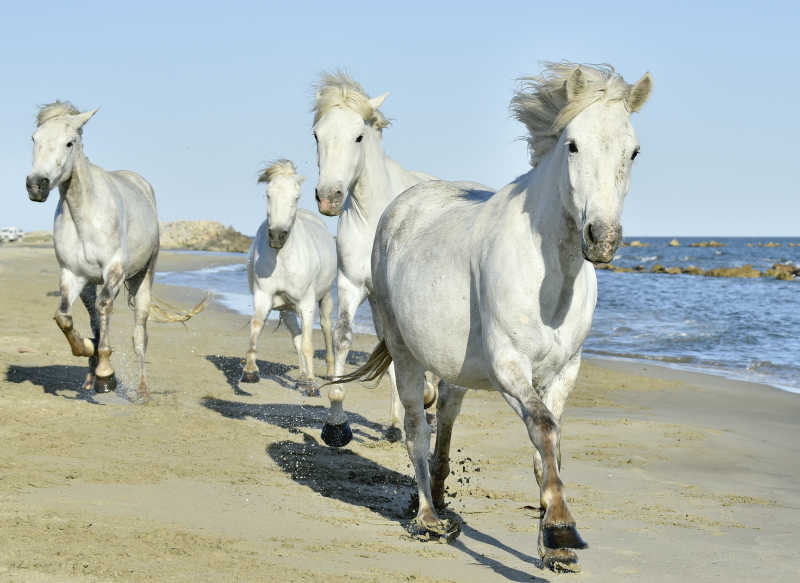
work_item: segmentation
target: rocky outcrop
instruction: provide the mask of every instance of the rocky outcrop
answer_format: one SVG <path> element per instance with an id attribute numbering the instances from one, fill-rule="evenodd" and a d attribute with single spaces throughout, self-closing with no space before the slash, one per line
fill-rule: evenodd
<path id="1" fill-rule="evenodd" d="M 719 268 L 716 268 L 705 271 L 704 275 L 712 277 L 722 277 L 745 278 L 758 278 L 762 276 L 762 272 L 752 268 L 751 264 L 747 264 L 739 267 Z"/>
<path id="2" fill-rule="evenodd" d="M 683 268 L 676 266 L 669 267 L 656 263 L 648 269 L 642 265 L 638 265 L 633 268 L 617 266 L 612 264 L 603 264 L 595 265 L 596 269 L 608 270 L 615 272 L 632 272 L 641 273 L 646 272 L 658 274 L 669 274 L 702 275 L 710 277 L 749 278 L 770 277 L 783 280 L 800 280 L 800 268 L 790 263 L 783 264 L 777 263 L 763 273 L 749 264 L 737 267 L 716 268 L 705 271 L 699 267 L 691 265 Z"/>
<path id="3" fill-rule="evenodd" d="M 800 276 L 800 268 L 790 263 L 783 264 L 779 263 L 776 263 L 764 273 L 765 276 L 783 280 L 792 280 Z"/>
<path id="4" fill-rule="evenodd" d="M 690 247 L 723 247 L 727 244 L 714 240 L 709 241 L 695 242 L 689 244 Z"/>
<path id="5" fill-rule="evenodd" d="M 184 249 L 214 251 L 238 252 L 243 253 L 247 252 L 252 241 L 250 237 L 243 235 L 230 226 L 226 227 L 219 222 L 211 221 L 176 221 L 161 223 L 160 227 L 161 233 L 161 249 Z"/>

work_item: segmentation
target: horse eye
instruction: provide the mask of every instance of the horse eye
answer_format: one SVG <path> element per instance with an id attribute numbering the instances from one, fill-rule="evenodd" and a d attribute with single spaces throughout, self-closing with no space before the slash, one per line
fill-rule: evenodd
<path id="1" fill-rule="evenodd" d="M 73 145 L 73 141 L 71 141 L 66 144 L 66 147 L 71 148 Z"/>
<path id="2" fill-rule="evenodd" d="M 578 148 L 574 140 L 570 140 L 568 143 L 568 148 L 570 153 L 576 153 L 578 152 Z"/>
<path id="3" fill-rule="evenodd" d="M 631 160 L 633 160 L 636 158 L 640 151 L 640 148 L 637 147 L 633 152 L 631 156 Z"/>
<path id="4" fill-rule="evenodd" d="M 355 141 L 357 142 L 355 143 L 359 143 L 361 142 L 363 138 L 363 134 L 357 137 Z"/>

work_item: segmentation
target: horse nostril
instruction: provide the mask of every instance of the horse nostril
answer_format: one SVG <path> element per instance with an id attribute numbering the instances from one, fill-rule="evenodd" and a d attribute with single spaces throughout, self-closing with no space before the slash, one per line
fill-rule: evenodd
<path id="1" fill-rule="evenodd" d="M 597 243 L 592 229 L 592 224 L 588 224 L 586 230 L 586 237 L 589 243 L 593 244 Z"/>
<path id="2" fill-rule="evenodd" d="M 320 202 L 320 198 L 318 189 L 315 189 L 315 193 L 316 201 L 319 202 Z"/>

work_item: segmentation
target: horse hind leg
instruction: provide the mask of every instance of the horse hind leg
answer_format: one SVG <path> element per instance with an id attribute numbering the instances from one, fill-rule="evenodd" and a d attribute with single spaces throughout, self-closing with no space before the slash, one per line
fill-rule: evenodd
<path id="1" fill-rule="evenodd" d="M 401 427 L 403 416 L 403 408 L 398 393 L 396 375 L 394 364 L 391 364 L 387 371 L 390 383 L 390 424 L 384 435 L 387 440 L 392 443 L 400 441 L 403 436 Z"/>
<path id="2" fill-rule="evenodd" d="M 436 509 L 444 509 L 445 481 L 450 472 L 449 459 L 452 432 L 455 420 L 460 410 L 466 392 L 465 388 L 450 384 L 443 381 L 439 382 L 437 405 L 437 428 L 434 452 L 430 463 L 432 500 Z"/>
<path id="3" fill-rule="evenodd" d="M 121 264 L 115 264 L 109 268 L 104 276 L 104 283 L 98 295 L 96 304 L 100 322 L 100 334 L 97 351 L 98 359 L 95 381 L 95 391 L 99 393 L 115 391 L 117 384 L 116 377 L 110 361 L 112 351 L 109 338 L 109 323 L 114 301 L 118 294 L 124 280 L 124 272 Z"/>
<path id="4" fill-rule="evenodd" d="M 134 351 L 138 359 L 139 369 L 139 384 L 137 390 L 137 400 L 144 402 L 148 401 L 150 397 L 146 376 L 145 357 L 148 342 L 147 323 L 149 318 L 151 303 L 151 293 L 154 276 L 154 269 L 155 261 L 152 259 L 145 271 L 128 281 L 129 292 L 133 297 L 134 321 L 134 330 L 132 340 Z"/>
<path id="5" fill-rule="evenodd" d="M 417 484 L 419 505 L 415 523 L 418 534 L 453 540 L 460 532 L 460 524 L 455 521 L 440 518 L 436 511 L 435 500 L 432 494 L 431 474 L 428 460 L 431 430 L 425 418 L 424 399 L 424 369 L 405 348 L 393 346 L 391 353 L 396 366 L 399 397 L 405 409 L 405 441 L 408 454 L 414 467 Z M 437 434 L 437 442 L 441 439 Z"/>

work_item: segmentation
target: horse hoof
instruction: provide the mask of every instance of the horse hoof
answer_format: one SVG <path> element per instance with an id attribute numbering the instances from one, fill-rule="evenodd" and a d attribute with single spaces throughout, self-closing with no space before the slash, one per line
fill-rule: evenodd
<path id="1" fill-rule="evenodd" d="M 433 396 L 431 400 L 429 401 L 424 401 L 424 409 L 428 409 L 434 405 L 436 403 L 438 395 L 438 391 L 435 391 Z"/>
<path id="2" fill-rule="evenodd" d="M 560 548 L 562 549 L 548 549 L 542 557 L 543 567 L 557 573 L 577 573 L 581 571 L 578 561 L 578 557 L 576 553 L 568 549 Z"/>
<path id="3" fill-rule="evenodd" d="M 564 549 L 568 548 L 579 549 L 584 549 L 588 547 L 587 543 L 583 541 L 575 526 L 565 525 L 559 525 L 555 526 L 545 526 L 543 530 L 543 545 L 548 549 Z"/>
<path id="4" fill-rule="evenodd" d="M 94 388 L 96 393 L 103 393 L 114 392 L 117 387 L 117 383 L 114 372 L 112 374 L 106 377 L 99 376 L 99 375 L 95 377 L 95 383 Z"/>
<path id="5" fill-rule="evenodd" d="M 258 371 L 248 371 L 244 370 L 241 377 L 239 382 L 250 383 L 255 383 L 259 382 L 260 378 Z"/>
<path id="6" fill-rule="evenodd" d="M 417 518 L 414 528 L 414 535 L 421 540 L 436 540 L 450 542 L 456 539 L 461 534 L 461 523 L 459 520 L 441 519 L 434 521 L 423 521 Z"/>
<path id="7" fill-rule="evenodd" d="M 306 396 L 313 397 L 319 397 L 320 395 L 319 384 L 312 379 L 303 379 L 296 382 L 296 388 Z"/>
<path id="8" fill-rule="evenodd" d="M 400 428 L 392 426 L 388 428 L 385 432 L 385 438 L 388 442 L 393 443 L 397 442 L 401 440 L 403 436 L 402 431 Z"/>
<path id="9" fill-rule="evenodd" d="M 321 436 L 323 440 L 328 446 L 337 448 L 346 446 L 352 439 L 353 435 L 349 423 L 346 422 L 338 425 L 333 425 L 326 423 L 323 427 Z"/>

